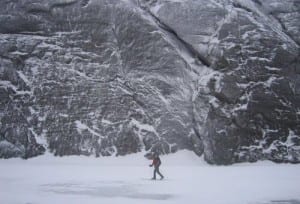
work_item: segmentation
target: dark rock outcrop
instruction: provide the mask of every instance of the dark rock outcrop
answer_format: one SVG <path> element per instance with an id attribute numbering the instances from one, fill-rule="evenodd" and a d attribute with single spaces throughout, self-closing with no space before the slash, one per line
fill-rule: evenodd
<path id="1" fill-rule="evenodd" d="M 53 1 L 37 0 L 20 0 L 0 1 L 0 158 L 17 157 L 27 158 L 42 154 L 48 150 L 59 156 L 79 154 L 100 156 L 123 155 L 138 152 L 142 150 L 169 153 L 182 149 L 190 149 L 199 155 L 203 154 L 209 163 L 221 164 L 268 159 L 277 162 L 300 162 L 300 93 L 299 20 L 300 11 L 299 0 L 290 0 L 282 3 L 278 0 L 259 1 L 219 0 L 191 0 L 185 1 L 147 0 L 57 0 Z"/>

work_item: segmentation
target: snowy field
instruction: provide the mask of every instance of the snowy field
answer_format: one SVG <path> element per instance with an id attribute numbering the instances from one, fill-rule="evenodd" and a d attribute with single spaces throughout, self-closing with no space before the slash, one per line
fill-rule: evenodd
<path id="1" fill-rule="evenodd" d="M 149 203 L 162 204 L 300 204 L 300 165 L 282 164 L 274 164 L 270 162 L 262 162 L 251 164 L 239 164 L 231 166 L 210 166 L 191 152 L 183 151 L 175 154 L 161 157 L 162 161 L 161 171 L 165 176 L 166 180 L 150 180 L 153 169 L 149 167 L 150 161 L 145 159 L 141 153 L 124 157 L 96 158 L 75 156 L 60 158 L 46 155 L 25 161 L 20 159 L 0 160 L 0 204 L 7 204 L 128 204 L 145 204 Z"/>

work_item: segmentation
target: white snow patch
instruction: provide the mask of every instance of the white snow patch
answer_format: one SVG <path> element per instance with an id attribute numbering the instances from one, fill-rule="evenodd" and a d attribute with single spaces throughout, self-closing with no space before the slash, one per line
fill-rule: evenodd
<path id="1" fill-rule="evenodd" d="M 18 88 L 9 81 L 7 81 L 1 80 L 0 82 L 0 86 L 4 87 L 6 89 L 10 88 L 14 91 L 16 92 Z"/>
<path id="2" fill-rule="evenodd" d="M 15 55 L 24 56 L 29 54 L 24 52 L 18 51 L 13 51 L 15 52 L 11 52 L 10 54 Z"/>
<path id="3" fill-rule="evenodd" d="M 70 117 L 69 116 L 68 114 L 60 113 L 59 112 L 59 116 L 66 118 Z"/>
<path id="4" fill-rule="evenodd" d="M 7 89 L 11 88 L 16 94 L 17 95 L 23 95 L 27 94 L 29 95 L 33 95 L 32 91 L 18 91 L 18 87 L 17 87 L 14 85 L 9 81 L 0 81 L 0 86 L 5 87 L 3 88 Z"/>
<path id="5" fill-rule="evenodd" d="M 162 164 L 160 170 L 165 175 L 165 180 L 152 181 L 153 168 L 147 166 L 152 162 L 143 158 L 143 153 L 134 154 L 122 157 L 112 157 L 98 158 L 78 156 L 60 157 L 54 157 L 49 154 L 27 160 L 18 159 L 0 160 L 0 203 L 10 204 L 17 203 L 24 203 L 63 204 L 67 203 L 78 204 L 86 203 L 91 204 L 107 203 L 112 204 L 139 204 L 143 203 L 168 204 L 180 204 L 184 203 L 195 204 L 201 203 L 208 204 L 266 204 L 278 200 L 300 200 L 299 182 L 300 178 L 300 165 L 276 164 L 269 162 L 260 162 L 252 164 L 247 163 L 230 166 L 210 166 L 204 163 L 203 159 L 188 151 L 182 151 L 175 154 L 161 156 Z"/>
<path id="6" fill-rule="evenodd" d="M 223 129 L 215 131 L 219 134 L 220 134 L 224 133 L 226 136 L 226 132 L 227 133 L 225 129 Z"/>
<path id="7" fill-rule="evenodd" d="M 285 143 L 287 147 L 290 147 L 295 145 L 293 141 L 293 138 L 298 138 L 294 131 L 290 130 L 289 129 L 289 134 L 287 138 Z"/>
<path id="8" fill-rule="evenodd" d="M 39 135 L 35 132 L 33 128 L 29 128 L 29 129 L 34 136 L 37 143 L 43 145 L 47 150 L 48 144 L 47 140 L 45 136 L 45 132 L 41 132 L 43 133 L 40 135 Z"/>
<path id="9" fill-rule="evenodd" d="M 265 69 L 272 71 L 280 71 L 282 69 L 279 68 L 267 66 L 265 66 Z"/>
<path id="10" fill-rule="evenodd" d="M 154 6 L 150 8 L 152 9 L 150 9 L 152 13 L 156 15 L 157 16 L 160 9 L 162 8 L 163 4 L 157 4 Z"/>
<path id="11" fill-rule="evenodd" d="M 113 125 L 114 123 L 108 120 L 102 118 L 101 122 L 108 125 Z"/>
<path id="12" fill-rule="evenodd" d="M 214 97 L 212 97 L 209 101 L 209 105 L 210 103 L 213 107 L 218 108 L 219 107 L 218 100 Z"/>
<path id="13" fill-rule="evenodd" d="M 34 111 L 34 107 L 33 109 L 30 105 L 29 110 L 31 114 L 31 115 L 39 113 L 35 110 Z"/>
<path id="14" fill-rule="evenodd" d="M 222 77 L 223 79 L 223 75 L 214 75 L 214 79 L 216 80 L 215 83 L 215 88 L 216 92 L 221 92 L 223 84 L 221 82 Z"/>
<path id="15" fill-rule="evenodd" d="M 43 42 L 38 45 L 37 47 L 40 48 L 47 48 L 53 50 L 60 50 L 63 48 L 57 45 L 51 44 L 49 44 L 47 43 L 43 41 Z M 52 53 L 49 54 L 52 55 Z"/>
<path id="16" fill-rule="evenodd" d="M 278 79 L 278 78 L 271 76 L 273 77 L 270 77 L 267 81 L 263 82 L 262 82 L 266 87 L 270 88 L 274 81 Z"/>
<path id="17" fill-rule="evenodd" d="M 83 130 L 87 130 L 88 131 L 92 134 L 98 136 L 100 137 L 98 138 L 103 138 L 103 136 L 98 133 L 86 125 L 82 123 L 83 122 L 77 120 L 76 122 L 75 120 L 76 128 L 77 126 L 77 131 L 81 134 Z"/>
<path id="18" fill-rule="evenodd" d="M 248 57 L 248 59 L 255 61 L 260 61 L 271 62 L 272 60 L 267 58 L 259 57 Z"/>
<path id="19" fill-rule="evenodd" d="M 158 136 L 159 135 L 153 126 L 148 124 L 144 124 L 138 121 L 133 118 L 132 118 L 130 122 L 131 124 L 135 126 L 140 130 L 145 130 L 149 132 L 153 132 L 154 134 Z"/>
<path id="20" fill-rule="evenodd" d="M 17 72 L 19 76 L 24 82 L 24 84 L 25 82 L 27 86 L 28 84 L 28 86 L 32 84 L 31 83 L 28 79 L 24 74 L 22 71 L 17 71 Z"/>
<path id="21" fill-rule="evenodd" d="M 233 110 L 234 112 L 240 110 L 247 110 L 248 106 L 248 102 L 244 104 L 238 104 L 237 107 L 236 106 Z"/>
<path id="22" fill-rule="evenodd" d="M 45 113 L 43 116 L 39 116 L 38 119 L 40 121 L 46 121 L 47 115 Z"/>

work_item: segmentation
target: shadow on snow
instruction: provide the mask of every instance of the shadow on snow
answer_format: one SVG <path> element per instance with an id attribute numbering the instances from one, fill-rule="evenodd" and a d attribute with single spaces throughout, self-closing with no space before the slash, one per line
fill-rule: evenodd
<path id="1" fill-rule="evenodd" d="M 46 192 L 50 192 L 58 194 L 80 195 L 100 197 L 108 197 L 106 198 L 121 197 L 135 199 L 161 200 L 166 200 L 170 199 L 175 196 L 170 194 L 148 193 L 142 193 L 137 190 L 137 187 L 141 186 L 141 184 L 127 184 L 121 181 L 102 181 L 97 185 L 88 185 L 72 183 L 59 183 L 47 184 L 42 186 L 42 191 Z"/>

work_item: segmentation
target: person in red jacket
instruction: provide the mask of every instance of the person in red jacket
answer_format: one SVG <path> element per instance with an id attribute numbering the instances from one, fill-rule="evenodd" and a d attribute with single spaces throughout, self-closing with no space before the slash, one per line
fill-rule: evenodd
<path id="1" fill-rule="evenodd" d="M 164 180 L 164 176 L 160 173 L 159 168 L 161 164 L 161 161 L 158 154 L 154 154 L 152 163 L 153 164 L 149 165 L 150 167 L 154 166 L 154 174 L 152 180 L 156 180 L 156 174 L 157 172 L 160 176 L 162 181 L 163 178 Z"/>

